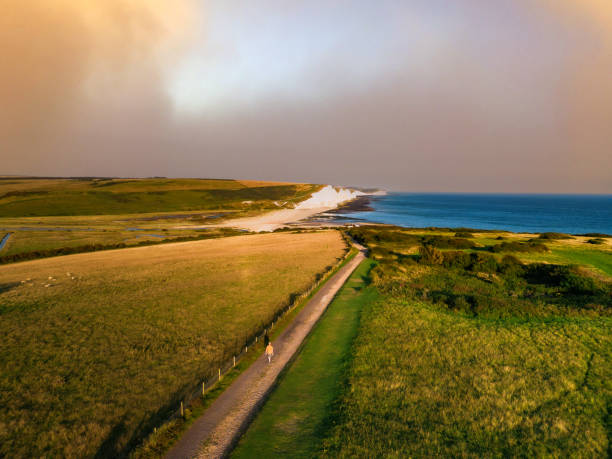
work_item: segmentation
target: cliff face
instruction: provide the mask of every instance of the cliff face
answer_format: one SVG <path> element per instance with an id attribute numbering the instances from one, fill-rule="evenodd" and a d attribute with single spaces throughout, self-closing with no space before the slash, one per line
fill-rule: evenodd
<path id="1" fill-rule="evenodd" d="M 362 192 L 344 188 L 335 188 L 330 185 L 328 185 L 318 191 L 312 194 L 310 198 L 298 204 L 295 208 L 300 210 L 307 209 L 334 208 L 342 203 L 353 199 L 364 194 Z"/>

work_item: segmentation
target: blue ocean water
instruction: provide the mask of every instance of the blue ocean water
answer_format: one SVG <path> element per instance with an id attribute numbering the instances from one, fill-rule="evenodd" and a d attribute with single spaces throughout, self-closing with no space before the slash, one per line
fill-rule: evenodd
<path id="1" fill-rule="evenodd" d="M 591 233 L 601 233 L 612 234 L 612 195 L 519 195 L 497 194 L 438 194 L 390 193 L 384 196 L 374 197 L 370 205 L 374 210 L 369 212 L 340 212 L 341 216 L 372 222 L 392 224 L 407 227 L 444 227 L 453 228 L 462 227 L 480 229 L 497 229 L 518 232 L 543 232 L 550 231 L 574 234 Z"/>

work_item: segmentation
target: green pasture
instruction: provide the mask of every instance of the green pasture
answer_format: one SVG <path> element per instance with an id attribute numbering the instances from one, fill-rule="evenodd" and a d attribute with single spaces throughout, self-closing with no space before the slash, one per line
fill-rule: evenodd
<path id="1" fill-rule="evenodd" d="M 612 404 L 612 318 L 585 318 L 515 321 L 491 321 L 469 318 L 426 304 L 386 297 L 365 309 L 355 347 L 347 384 L 340 399 L 335 425 L 324 444 L 327 457 L 608 457 L 610 437 L 610 408 Z"/>
<path id="2" fill-rule="evenodd" d="M 114 215 L 150 212 L 180 212 L 223 209 L 243 209 L 247 206 L 256 209 L 272 209 L 283 203 L 300 201 L 318 189 L 319 185 L 295 184 L 280 184 L 261 182 L 242 182 L 234 180 L 182 179 L 45 179 L 13 178 L 0 180 L 0 218 L 15 217 L 89 215 Z"/>

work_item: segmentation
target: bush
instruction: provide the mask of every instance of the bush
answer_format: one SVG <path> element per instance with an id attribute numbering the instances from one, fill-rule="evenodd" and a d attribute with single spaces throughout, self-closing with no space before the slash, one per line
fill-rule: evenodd
<path id="1" fill-rule="evenodd" d="M 487 247 L 487 249 L 493 253 L 510 252 L 533 253 L 543 253 L 549 250 L 547 246 L 543 244 L 536 242 L 523 243 L 514 241 L 510 242 L 503 242 L 499 244 Z"/>
<path id="2" fill-rule="evenodd" d="M 550 240 L 568 239 L 572 239 L 573 237 L 569 235 L 564 233 L 550 232 L 543 232 L 545 233 L 540 233 L 538 237 L 539 239 Z"/>
<path id="3" fill-rule="evenodd" d="M 472 233 L 466 232 L 458 232 L 453 236 L 460 238 L 474 238 L 474 236 Z"/>
<path id="4" fill-rule="evenodd" d="M 421 242 L 423 245 L 427 245 L 435 247 L 439 249 L 469 249 L 473 247 L 473 243 L 467 239 L 447 237 L 448 236 L 431 235 L 433 236 L 421 236 Z"/>
<path id="5" fill-rule="evenodd" d="M 555 265 L 551 265 L 536 263 L 528 266 L 525 273 L 525 277 L 528 282 L 534 284 L 542 284 L 551 287 L 558 287 L 568 293 L 583 295 L 599 295 L 602 291 L 593 278 L 582 275 L 575 266 Z"/>
<path id="6" fill-rule="evenodd" d="M 523 265 L 521 261 L 515 257 L 511 255 L 505 255 L 502 260 L 498 267 L 498 271 L 502 274 L 512 277 L 516 277 L 524 273 Z"/>
<path id="7" fill-rule="evenodd" d="M 585 241 L 590 244 L 600 245 L 605 243 L 606 241 L 605 239 L 599 238 L 595 238 Z"/>
<path id="8" fill-rule="evenodd" d="M 462 251 L 452 251 L 450 252 L 445 252 L 443 255 L 444 259 L 443 264 L 445 268 L 456 269 L 465 269 L 470 266 L 471 262 L 470 254 L 466 253 Z"/>
<path id="9" fill-rule="evenodd" d="M 420 256 L 421 254 L 420 262 L 427 264 L 436 265 L 441 265 L 444 261 L 444 255 L 441 251 L 430 245 L 423 245 L 420 250 Z"/>
<path id="10" fill-rule="evenodd" d="M 597 285 L 594 279 L 589 277 L 570 272 L 561 282 L 561 288 L 566 292 L 579 295 L 596 295 L 602 292 L 601 290 Z"/>
<path id="11" fill-rule="evenodd" d="M 470 255 L 471 259 L 471 264 L 469 269 L 474 272 L 487 272 L 489 273 L 496 272 L 498 268 L 497 260 L 493 256 L 482 253 L 473 253 Z"/>

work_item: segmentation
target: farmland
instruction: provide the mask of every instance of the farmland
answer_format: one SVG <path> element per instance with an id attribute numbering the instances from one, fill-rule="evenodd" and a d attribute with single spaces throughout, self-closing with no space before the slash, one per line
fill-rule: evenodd
<path id="1" fill-rule="evenodd" d="M 64 256 L 0 266 L 0 328 L 4 334 L 0 357 L 0 455 L 23 457 L 52 455 L 67 456 L 115 456 L 125 454 L 172 410 L 187 390 L 214 372 L 220 362 L 230 356 L 287 302 L 291 294 L 305 289 L 323 271 L 344 253 L 345 245 L 337 232 L 324 231 L 299 234 L 288 233 L 244 236 Z"/>
<path id="2" fill-rule="evenodd" d="M 213 225 L 231 217 L 249 216 L 274 209 L 289 207 L 305 198 L 318 189 L 317 185 L 225 180 L 167 179 L 58 179 L 0 178 L 0 239 L 9 233 L 6 244 L 0 251 L 0 262 L 10 262 L 56 255 L 180 240 L 214 238 L 237 233 L 227 229 L 197 228 L 203 225 Z"/>

